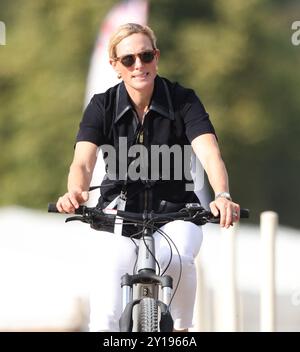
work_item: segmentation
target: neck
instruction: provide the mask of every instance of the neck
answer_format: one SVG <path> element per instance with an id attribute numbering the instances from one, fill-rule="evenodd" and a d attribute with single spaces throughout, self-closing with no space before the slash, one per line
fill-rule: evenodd
<path id="1" fill-rule="evenodd" d="M 139 111 L 146 111 L 148 108 L 152 95 L 154 87 L 154 84 L 151 88 L 146 91 L 145 90 L 141 91 L 133 89 L 130 87 L 126 87 L 128 93 L 132 101 L 135 108 Z"/>

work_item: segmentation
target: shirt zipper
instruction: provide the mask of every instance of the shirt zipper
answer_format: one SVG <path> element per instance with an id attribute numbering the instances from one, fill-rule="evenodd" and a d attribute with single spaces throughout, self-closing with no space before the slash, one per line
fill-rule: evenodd
<path id="1" fill-rule="evenodd" d="M 139 143 L 142 144 L 143 144 L 144 140 L 144 133 L 142 129 L 139 134 Z"/>
<path id="2" fill-rule="evenodd" d="M 146 116 L 147 112 L 146 111 L 143 117 L 143 120 L 140 132 L 139 133 L 138 140 L 140 144 L 144 145 L 144 130 L 143 126 L 144 124 L 144 120 Z M 148 211 L 148 188 L 146 187 L 144 191 L 144 210 Z"/>

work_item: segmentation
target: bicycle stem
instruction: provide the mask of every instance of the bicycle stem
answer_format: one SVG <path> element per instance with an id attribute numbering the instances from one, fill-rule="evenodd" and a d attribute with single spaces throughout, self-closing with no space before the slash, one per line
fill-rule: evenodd
<path id="1" fill-rule="evenodd" d="M 148 228 L 146 228 L 145 227 L 143 236 L 140 241 L 139 246 L 139 252 L 137 264 L 137 273 L 141 273 L 140 272 L 145 270 L 149 270 L 155 273 L 156 271 L 156 264 L 154 259 L 155 257 L 155 249 L 154 240 Z"/>

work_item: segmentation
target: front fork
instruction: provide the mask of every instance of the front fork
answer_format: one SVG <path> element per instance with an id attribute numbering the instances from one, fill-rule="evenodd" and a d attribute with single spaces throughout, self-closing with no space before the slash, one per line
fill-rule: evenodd
<path id="1" fill-rule="evenodd" d="M 145 297 L 151 297 L 156 299 L 160 299 L 167 307 L 170 304 L 172 295 L 172 277 L 165 275 L 167 276 L 160 277 L 156 275 L 143 273 L 142 277 L 139 274 L 133 275 L 124 274 L 121 279 L 122 295 L 122 306 L 123 312 L 127 305 L 127 304 L 135 299 L 141 299 Z M 142 282 L 147 278 L 153 282 L 147 284 Z M 160 296 L 159 293 L 159 288 L 161 288 Z M 135 291 L 133 288 L 136 283 Z"/>
<path id="2" fill-rule="evenodd" d="M 159 331 L 164 332 L 173 332 L 173 321 L 169 307 L 172 295 L 172 278 L 168 275 L 161 277 L 151 272 L 144 272 L 139 274 L 131 275 L 127 274 L 123 275 L 121 280 L 122 292 L 122 297 L 123 311 L 119 323 L 121 332 L 126 332 L 139 331 L 136 323 L 137 323 L 138 306 L 141 300 L 146 297 L 151 297 L 155 299 L 159 308 L 160 315 L 159 318 Z M 161 287 L 161 300 L 158 299 L 158 295 L 159 287 Z M 136 290 L 132 290 L 134 286 Z"/>

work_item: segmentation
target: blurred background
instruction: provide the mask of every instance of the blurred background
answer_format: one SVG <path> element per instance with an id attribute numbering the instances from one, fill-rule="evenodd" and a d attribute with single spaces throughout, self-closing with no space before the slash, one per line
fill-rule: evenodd
<path id="1" fill-rule="evenodd" d="M 216 129 L 220 145 L 230 178 L 230 187 L 233 198 L 243 206 L 252 210 L 248 224 L 257 230 L 260 213 L 265 210 L 273 210 L 279 214 L 279 222 L 288 231 L 293 231 L 293 241 L 299 240 L 300 220 L 298 205 L 300 200 L 299 174 L 300 166 L 300 69 L 300 46 L 292 43 L 292 24 L 300 19 L 300 3 L 296 0 L 251 0 L 246 2 L 239 0 L 184 0 L 159 0 L 148 2 L 148 23 L 156 33 L 161 54 L 159 74 L 194 89 L 202 100 Z M 37 219 L 40 215 L 46 224 L 52 221 L 46 214 L 47 203 L 53 201 L 66 190 L 67 173 L 72 158 L 74 140 L 82 114 L 89 66 L 99 28 L 107 14 L 120 1 L 106 0 L 46 0 L 42 1 L 0 0 L 0 20 L 6 25 L 6 45 L 0 45 L 0 178 L 1 182 L 0 203 L 0 218 L 1 240 L 4 247 L 4 236 L 17 236 L 25 222 L 29 229 L 22 234 L 30 234 L 37 230 Z M 291 283 L 290 297 L 300 285 L 300 281 Z M 11 266 L 5 261 L 0 271 L 7 270 Z M 56 226 L 64 226 L 61 217 Z M 22 247 L 17 237 L 11 246 L 17 242 Z M 254 323 L 250 329 L 258 329 Z"/>

